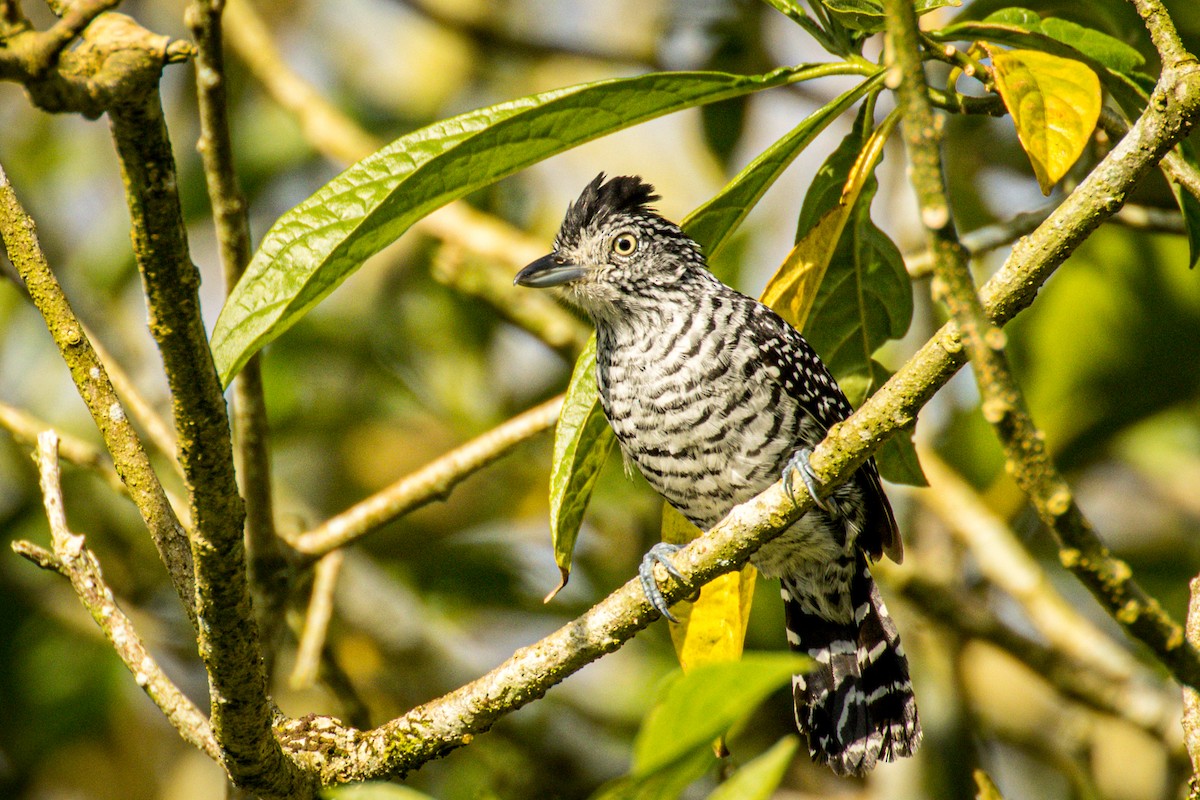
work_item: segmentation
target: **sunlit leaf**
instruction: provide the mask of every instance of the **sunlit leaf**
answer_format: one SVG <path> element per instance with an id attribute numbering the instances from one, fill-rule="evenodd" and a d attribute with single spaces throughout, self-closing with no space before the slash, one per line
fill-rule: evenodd
<path id="1" fill-rule="evenodd" d="M 696 599 L 677 602 L 670 609 L 680 622 L 669 624 L 672 641 L 682 668 L 686 671 L 704 663 L 735 660 L 741 657 L 757 572 L 752 565 L 746 564 L 742 569 L 721 575 L 704 586 Z M 668 504 L 663 505 L 662 540 L 670 543 L 685 544 L 703 533 Z"/>
<path id="2" fill-rule="evenodd" d="M 880 86 L 884 77 L 882 72 L 844 93 L 813 113 L 792 130 L 761 153 L 713 197 L 689 214 L 682 223 L 683 230 L 700 244 L 710 260 L 721 250 L 732 234 L 767 190 L 807 145 L 833 121 L 864 95 Z"/>
<path id="3" fill-rule="evenodd" d="M 1002 51 L 992 48 L 990 52 L 997 89 L 1012 117 L 1022 146 L 1029 158 L 1042 191 L 1046 196 L 1081 155 L 1091 136 L 1098 120 L 1102 101 L 1099 79 L 1092 70 L 1080 62 L 1033 50 Z"/>
<path id="4" fill-rule="evenodd" d="M 772 692 L 790 682 L 791 676 L 806 669 L 811 661 L 803 656 L 787 653 L 756 653 L 744 657 L 741 661 L 712 663 L 698 666 L 685 674 L 677 673 L 664 686 L 661 697 L 645 719 L 635 741 L 633 771 L 635 775 L 648 774 L 700 748 L 708 748 L 710 743 L 722 735 L 737 721 L 748 714 Z"/>
<path id="5" fill-rule="evenodd" d="M 764 289 L 760 299 L 797 328 L 803 329 L 824 277 L 847 223 L 855 211 L 859 198 L 883 152 L 883 145 L 899 117 L 893 113 L 868 139 L 862 147 L 851 146 L 856 155 L 837 199 L 800 238 Z M 845 153 L 845 143 L 839 152 Z"/>
<path id="6" fill-rule="evenodd" d="M 799 738 L 791 734 L 781 739 L 768 750 L 739 768 L 710 794 L 707 800 L 769 800 L 782 781 L 800 745 Z"/>
<path id="7" fill-rule="evenodd" d="M 226 385 L 251 355 L 289 327 L 370 257 L 395 239 L 418 219 L 448 202 L 550 156 L 609 133 L 678 110 L 820 76 L 858 71 L 858 67 L 837 64 L 782 68 L 763 75 L 742 76 L 719 73 L 658 73 L 578 85 L 518 99 L 459 115 L 404 136 L 346 170 L 274 223 L 224 306 L 213 331 L 212 346 L 219 373 Z"/>
<path id="8" fill-rule="evenodd" d="M 550 526 L 555 559 L 560 571 L 560 584 L 544 599 L 548 602 L 568 581 L 576 539 L 596 480 L 613 446 L 615 438 L 600 405 L 595 373 L 596 359 L 596 341 L 593 335 L 578 358 L 568 386 L 564 403 L 555 431 L 550 490 Z"/>

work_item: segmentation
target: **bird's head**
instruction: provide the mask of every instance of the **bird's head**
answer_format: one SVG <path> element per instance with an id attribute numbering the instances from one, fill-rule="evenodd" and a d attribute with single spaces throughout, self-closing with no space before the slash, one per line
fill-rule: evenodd
<path id="1" fill-rule="evenodd" d="M 590 182 L 569 209 L 555 240 L 552 253 L 528 265 L 514 278 L 517 285 L 538 288 L 561 287 L 566 298 L 596 319 L 618 315 L 646 299 L 653 300 L 653 289 L 677 284 L 690 270 L 705 265 L 699 246 L 676 225 L 659 216 L 649 204 L 658 199 L 652 187 L 637 177 L 620 176 L 606 181 L 603 172 Z"/>

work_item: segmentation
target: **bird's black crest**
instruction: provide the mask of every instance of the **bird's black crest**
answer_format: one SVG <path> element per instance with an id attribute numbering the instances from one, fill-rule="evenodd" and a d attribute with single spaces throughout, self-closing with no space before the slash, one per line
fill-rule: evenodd
<path id="1" fill-rule="evenodd" d="M 586 186 L 577 200 L 569 207 L 561 229 L 563 234 L 571 235 L 577 233 L 600 218 L 617 213 L 655 212 L 649 205 L 659 199 L 652 186 L 636 176 L 619 176 L 605 182 L 605 174 L 601 173 Z"/>

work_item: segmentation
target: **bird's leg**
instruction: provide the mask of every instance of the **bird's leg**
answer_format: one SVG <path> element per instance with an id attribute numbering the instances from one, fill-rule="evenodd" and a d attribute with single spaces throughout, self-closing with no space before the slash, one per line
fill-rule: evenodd
<path id="1" fill-rule="evenodd" d="M 682 549 L 681 545 L 664 542 L 658 542 L 643 557 L 638 569 L 638 576 L 646 597 L 654 609 L 671 622 L 679 622 L 671 613 L 654 576 L 654 567 L 656 563 L 661 564 L 669 574 L 678 580 L 682 581 L 683 577 L 668 557 Z"/>
<path id="2" fill-rule="evenodd" d="M 831 504 L 819 496 L 816 478 L 810 463 L 812 449 L 807 447 L 797 450 L 784 468 L 782 479 L 785 491 L 794 505 L 795 497 L 792 484 L 794 472 L 798 472 L 810 496 L 819 508 L 829 514 L 836 513 Z"/>

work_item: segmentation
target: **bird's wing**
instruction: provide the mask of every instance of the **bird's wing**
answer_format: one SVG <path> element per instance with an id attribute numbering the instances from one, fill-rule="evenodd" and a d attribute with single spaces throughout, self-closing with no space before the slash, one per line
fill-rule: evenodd
<path id="1" fill-rule="evenodd" d="M 766 306 L 756 303 L 756 313 L 750 314 L 749 323 L 757 328 L 756 336 L 762 356 L 767 364 L 778 369 L 784 390 L 825 430 L 850 416 L 853 409 L 830 372 L 812 347 L 797 330 Z M 875 559 L 885 554 L 898 564 L 903 558 L 902 542 L 892 509 L 881 484 L 881 479 L 874 458 L 870 458 L 859 468 L 854 477 L 863 491 L 866 504 L 866 516 L 864 528 L 858 539 L 859 546 Z"/>

